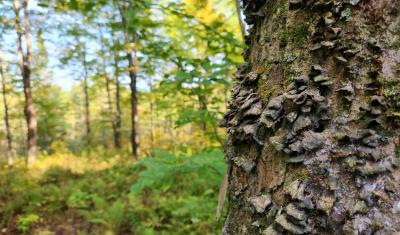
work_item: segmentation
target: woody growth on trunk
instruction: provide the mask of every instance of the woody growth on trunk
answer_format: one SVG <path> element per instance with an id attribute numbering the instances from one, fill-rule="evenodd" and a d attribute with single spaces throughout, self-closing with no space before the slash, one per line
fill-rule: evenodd
<path id="1" fill-rule="evenodd" d="M 246 20 L 250 27 L 246 42 L 249 47 L 245 53 L 245 64 L 239 67 L 236 76 L 237 81 L 232 88 L 233 97 L 223 123 L 227 128 L 226 156 L 229 162 L 229 211 L 224 228 L 224 234 L 395 234 L 400 233 L 400 164 L 399 160 L 400 88 L 400 5 L 398 1 L 382 0 L 274 0 L 268 1 L 244 0 Z"/>

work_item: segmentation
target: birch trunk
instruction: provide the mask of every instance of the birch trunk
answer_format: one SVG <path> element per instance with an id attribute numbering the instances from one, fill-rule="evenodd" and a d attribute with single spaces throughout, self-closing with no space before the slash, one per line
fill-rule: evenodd
<path id="1" fill-rule="evenodd" d="M 36 160 L 37 150 L 37 123 L 36 114 L 33 102 L 32 90 L 31 83 L 31 41 L 29 27 L 29 21 L 28 0 L 24 0 L 22 5 L 23 7 L 24 19 L 23 21 L 24 29 L 22 32 L 19 12 L 20 14 L 20 4 L 18 0 L 13 0 L 14 9 L 15 15 L 15 27 L 17 34 L 17 51 L 19 60 L 19 64 L 23 80 L 23 88 L 25 99 L 24 114 L 26 119 L 28 131 L 27 134 L 27 160 L 28 166 Z M 24 56 L 22 45 L 22 36 L 26 37 L 25 38 L 25 45 L 26 53 Z"/>

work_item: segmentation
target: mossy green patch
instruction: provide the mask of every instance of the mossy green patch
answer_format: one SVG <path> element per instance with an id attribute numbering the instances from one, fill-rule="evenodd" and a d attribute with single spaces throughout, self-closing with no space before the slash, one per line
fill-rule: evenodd
<path id="1" fill-rule="evenodd" d="M 283 82 L 287 82 L 284 84 L 287 85 L 289 84 L 285 84 L 288 83 L 289 83 L 293 81 L 294 77 L 299 76 L 301 75 L 295 70 L 291 64 L 285 64 L 284 69 L 284 73 L 285 81 Z"/>
<path id="2" fill-rule="evenodd" d="M 400 102 L 400 82 L 396 81 L 397 82 L 384 82 L 383 85 L 383 93 L 386 99 L 391 103 L 395 103 Z"/>
<path id="3" fill-rule="evenodd" d="M 260 98 L 263 103 L 263 104 L 267 104 L 270 97 L 278 91 L 279 91 L 279 86 L 275 85 L 275 86 L 268 85 L 266 76 L 259 79 L 258 84 L 258 93 Z"/>
<path id="4" fill-rule="evenodd" d="M 294 28 L 290 30 L 289 34 L 291 37 L 291 41 L 292 41 L 294 45 L 299 46 L 305 45 L 304 44 L 307 38 L 308 32 L 308 27 L 305 25 L 301 25 L 301 26 Z"/>
<path id="5" fill-rule="evenodd" d="M 282 48 L 286 47 L 286 46 L 288 42 L 288 38 L 286 32 L 283 31 L 279 33 L 279 46 Z"/>

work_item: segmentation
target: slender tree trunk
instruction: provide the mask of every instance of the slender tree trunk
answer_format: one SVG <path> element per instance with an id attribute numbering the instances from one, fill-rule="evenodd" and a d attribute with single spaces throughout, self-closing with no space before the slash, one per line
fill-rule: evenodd
<path id="1" fill-rule="evenodd" d="M 199 110 L 205 114 L 209 113 L 208 112 L 207 103 L 207 99 L 205 95 L 200 93 L 199 91 L 198 100 L 199 106 Z M 205 134 L 207 134 L 207 124 L 205 120 L 202 120 L 200 124 L 200 127 L 204 133 Z"/>
<path id="2" fill-rule="evenodd" d="M 137 97 L 136 78 L 137 80 L 136 67 L 132 54 L 133 53 L 129 53 L 127 54 L 129 65 L 130 86 L 131 94 L 131 139 L 132 151 L 134 158 L 137 158 L 139 154 L 139 144 L 137 132 L 138 111 L 137 106 Z"/>
<path id="3" fill-rule="evenodd" d="M 283 0 L 261 1 L 250 0 L 245 2 L 245 12 L 247 23 L 252 26 L 246 41 L 249 49 L 245 52 L 245 64 L 239 67 L 236 76 L 237 81 L 232 90 L 233 98 L 223 124 L 229 128 L 225 152 L 229 162 L 228 181 L 229 210 L 223 232 L 227 234 L 400 234 L 400 162 L 399 158 L 400 126 L 400 70 L 400 5 L 398 1 L 383 0 L 321 1 Z"/>
<path id="4" fill-rule="evenodd" d="M 114 140 L 114 146 L 115 148 L 119 148 L 118 143 L 116 131 L 117 133 L 117 131 L 114 112 L 112 103 L 110 83 L 110 79 L 106 70 L 106 66 L 105 49 L 103 45 L 103 36 L 101 30 L 100 31 L 101 50 L 102 52 L 102 64 L 106 90 L 107 95 L 108 113 L 112 127 Z"/>
<path id="5" fill-rule="evenodd" d="M 85 106 L 84 104 L 85 110 L 85 132 L 87 143 L 89 146 L 91 142 L 91 126 L 90 107 L 89 89 L 88 80 L 88 72 L 86 54 L 86 46 L 84 46 L 83 52 L 82 61 L 84 72 L 84 77 L 83 86 L 84 94 Z"/>
<path id="6" fill-rule="evenodd" d="M 202 120 L 200 124 L 200 127 L 205 135 L 207 135 L 211 133 L 221 146 L 223 146 L 223 142 L 219 136 L 218 133 L 217 126 L 215 125 L 211 126 L 211 128 L 210 133 L 207 127 L 207 122 L 204 120 Z M 199 107 L 200 111 L 201 111 L 208 115 L 208 108 L 207 97 L 203 94 L 199 94 L 198 97 Z"/>
<path id="7" fill-rule="evenodd" d="M 176 141 L 174 133 L 174 131 L 173 127 L 174 123 L 171 116 L 167 115 L 165 120 L 167 125 L 164 125 L 164 127 L 167 134 L 168 132 L 169 141 L 167 142 L 171 143 L 170 146 L 172 148 L 174 148 L 176 145 Z"/>
<path id="8" fill-rule="evenodd" d="M 149 82 L 150 92 L 149 91 L 150 98 L 149 103 L 150 101 L 150 134 L 151 148 L 150 152 L 151 151 L 150 155 L 153 156 L 153 151 L 155 148 L 155 132 L 154 134 L 155 126 L 154 122 L 155 108 L 155 103 L 152 95 L 154 90 L 153 82 L 152 78 L 149 78 Z"/>
<path id="9" fill-rule="evenodd" d="M 114 135 L 115 147 L 118 149 L 122 148 L 121 147 L 121 128 L 122 124 L 121 119 L 121 114 L 120 95 L 120 85 L 119 74 L 118 59 L 118 55 L 114 53 L 114 71 L 115 81 L 116 91 L 115 96 L 116 108 L 115 121 L 114 119 L 115 125 L 115 130 Z"/>
<path id="10" fill-rule="evenodd" d="M 154 103 L 151 99 L 150 104 L 150 133 L 151 149 L 152 153 L 155 148 L 155 136 L 154 129 L 155 131 L 154 118 Z M 153 155 L 153 153 L 150 154 Z"/>
<path id="11" fill-rule="evenodd" d="M 14 154 L 12 142 L 12 137 L 9 119 L 9 109 L 7 95 L 7 79 L 6 72 L 4 66 L 3 55 L 1 50 L 0 52 L 0 74 L 2 81 L 2 94 L 4 109 L 4 119 L 6 132 L 7 146 L 7 154 L 6 152 L 7 160 L 8 164 L 11 165 L 13 164 L 13 160 Z"/>
<path id="12" fill-rule="evenodd" d="M 128 68 L 130 80 L 130 85 L 131 95 L 130 99 L 131 103 L 131 140 L 132 154 L 135 159 L 137 159 L 139 152 L 139 142 L 137 132 L 138 111 L 137 106 L 137 86 L 136 88 L 137 80 L 137 59 L 136 52 L 137 40 L 137 36 L 135 32 L 133 32 L 133 40 L 131 40 L 131 36 L 129 31 L 127 22 L 125 16 L 125 10 L 126 12 L 125 6 L 123 6 L 117 1 L 119 8 L 122 21 L 124 29 L 124 33 L 126 50 L 126 55 L 128 62 Z M 132 48 L 132 42 L 134 42 L 134 48 Z"/>
<path id="13" fill-rule="evenodd" d="M 114 147 L 117 148 L 118 148 L 118 146 L 116 136 L 117 136 L 116 131 L 116 125 L 115 121 L 113 108 L 111 95 L 110 80 L 106 72 L 104 74 L 106 85 L 107 98 L 108 108 L 108 112 L 110 116 L 110 120 L 112 125 L 113 134 L 114 138 Z"/>
<path id="14" fill-rule="evenodd" d="M 28 4 L 28 0 L 23 0 L 24 23 L 24 33 L 22 33 L 19 14 L 20 10 L 19 1 L 17 0 L 13 0 L 14 10 L 16 16 L 15 21 L 15 27 L 17 34 L 17 43 L 19 63 L 23 79 L 23 87 L 25 99 L 25 103 L 24 112 L 27 124 L 28 129 L 27 140 L 27 161 L 28 165 L 32 163 L 36 160 L 37 148 L 37 124 L 35 108 L 34 109 L 33 101 L 31 83 L 31 40 L 29 30 L 29 19 Z M 23 54 L 22 43 L 22 35 L 26 36 L 25 37 L 26 55 Z"/>
<path id="15" fill-rule="evenodd" d="M 241 30 L 243 40 L 246 35 L 245 23 L 243 19 L 242 14 L 240 0 L 234 0 L 235 2 L 236 11 L 237 15 L 240 28 Z"/>

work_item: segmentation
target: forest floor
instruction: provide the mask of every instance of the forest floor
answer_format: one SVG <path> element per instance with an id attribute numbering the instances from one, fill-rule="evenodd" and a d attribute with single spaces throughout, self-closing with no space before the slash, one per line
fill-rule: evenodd
<path id="1" fill-rule="evenodd" d="M 36 234 L 40 235 L 61 234 L 71 235 L 102 234 L 220 234 L 222 224 L 215 221 L 219 185 L 223 177 L 226 168 L 221 150 L 208 150 L 193 156 L 156 151 L 153 157 L 133 162 L 126 156 L 115 154 L 93 153 L 82 156 L 77 156 L 67 152 L 43 156 L 27 169 L 21 162 L 11 166 L 0 166 L 0 234 Z"/>

